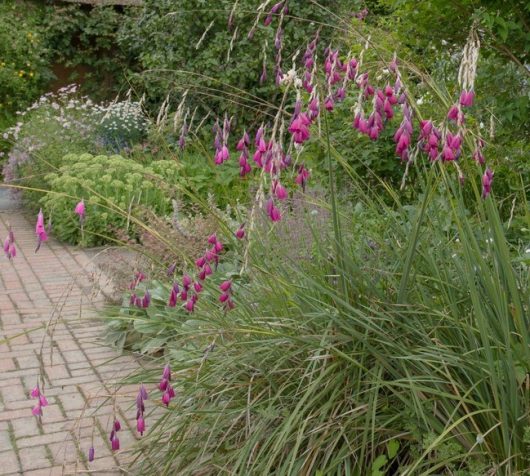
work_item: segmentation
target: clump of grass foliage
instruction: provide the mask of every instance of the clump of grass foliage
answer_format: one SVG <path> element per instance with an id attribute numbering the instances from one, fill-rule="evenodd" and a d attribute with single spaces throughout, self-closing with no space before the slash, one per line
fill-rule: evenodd
<path id="1" fill-rule="evenodd" d="M 447 177 L 442 166 L 423 171 L 416 204 L 401 205 L 398 194 L 389 191 L 395 202 L 388 206 L 381 196 L 366 190 L 356 177 L 352 177 L 358 202 L 353 208 L 320 202 L 303 218 L 305 230 L 314 230 L 311 259 L 294 259 L 291 252 L 296 242 L 274 242 L 274 234 L 255 238 L 251 251 L 249 276 L 236 282 L 237 307 L 226 315 L 213 299 L 206 299 L 191 317 L 171 319 L 175 312 L 161 305 L 148 316 L 139 313 L 120 317 L 133 321 L 139 327 L 164 320 L 158 334 L 166 337 L 165 350 L 173 369 L 178 396 L 140 442 L 137 463 L 142 474 L 485 474 L 522 474 L 529 464 L 529 327 L 528 256 L 518 247 L 508 245 L 493 196 L 483 201 L 476 187 L 474 199 L 464 198 L 458 185 Z M 316 231 L 311 225 L 319 213 L 334 213 L 334 226 Z M 140 379 L 156 381 L 159 375 L 147 373 Z"/>

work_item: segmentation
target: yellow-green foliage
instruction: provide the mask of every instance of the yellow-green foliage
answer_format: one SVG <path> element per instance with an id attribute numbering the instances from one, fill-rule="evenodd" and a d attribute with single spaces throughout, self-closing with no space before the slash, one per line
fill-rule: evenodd
<path id="1" fill-rule="evenodd" d="M 52 217 L 54 235 L 61 240 L 74 243 L 82 242 L 84 246 L 99 245 L 124 233 L 134 238 L 136 217 L 146 210 L 151 210 L 161 216 L 171 211 L 171 184 L 178 180 L 178 164 L 172 161 L 164 160 L 145 166 L 134 161 L 117 155 L 112 156 L 84 154 L 69 154 L 64 157 L 58 172 L 48 174 L 45 178 L 49 191 L 40 201 L 47 215 Z M 81 231 L 79 219 L 74 212 L 75 204 L 82 198 L 86 203 L 86 217 Z"/>

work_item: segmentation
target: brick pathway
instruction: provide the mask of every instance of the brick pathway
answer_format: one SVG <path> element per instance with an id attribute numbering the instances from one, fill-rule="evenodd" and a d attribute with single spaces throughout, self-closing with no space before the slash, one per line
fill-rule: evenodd
<path id="1" fill-rule="evenodd" d="M 87 255 L 81 250 L 63 245 L 51 239 L 43 245 L 38 253 L 34 254 L 36 240 L 33 223 L 16 210 L 0 212 L 0 238 L 2 242 L 7 234 L 7 223 L 11 224 L 14 230 L 18 254 L 12 262 L 0 255 L 0 475 L 22 474 L 27 476 L 90 473 L 99 475 L 122 474 L 120 468 L 127 457 L 126 451 L 111 453 L 108 435 L 114 408 L 111 396 L 116 390 L 113 383 L 139 364 L 131 357 L 118 355 L 101 341 L 105 325 L 96 320 L 97 308 L 103 304 L 103 296 L 93 292 L 94 269 Z M 116 411 L 122 424 L 119 435 L 122 449 L 129 449 L 135 438 L 134 425 L 135 410 L 131 408 L 137 388 L 122 387 L 118 393 L 132 396 L 118 401 Z M 50 405 L 43 408 L 42 423 L 30 413 L 35 402 L 29 395 L 41 372 L 41 360 L 44 368 L 45 391 Z M 96 460 L 88 464 L 86 455 L 93 435 Z"/>

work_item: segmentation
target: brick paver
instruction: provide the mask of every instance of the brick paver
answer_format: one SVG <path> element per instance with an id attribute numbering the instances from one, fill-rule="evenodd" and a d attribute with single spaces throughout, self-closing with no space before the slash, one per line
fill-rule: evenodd
<path id="1" fill-rule="evenodd" d="M 15 259 L 0 258 L 0 474 L 5 475 L 113 474 L 121 474 L 128 450 L 112 453 L 107 438 L 115 411 L 123 425 L 119 435 L 123 446 L 136 438 L 130 408 L 134 395 L 125 402 L 118 399 L 115 406 L 111 397 L 116 388 L 113 383 L 137 367 L 133 357 L 123 356 L 116 360 L 117 354 L 103 343 L 104 324 L 94 319 L 104 300 L 103 294 L 94 291 L 95 268 L 82 250 L 66 246 L 51 239 L 35 254 L 34 224 L 18 211 L 0 211 L 0 237 L 3 243 L 10 223 L 13 228 L 18 253 Z M 43 376 L 49 406 L 43 408 L 41 421 L 30 412 L 35 402 L 29 395 L 39 377 Z M 97 460 L 88 464 L 86 454 L 93 438 Z M 109 380 L 109 370 L 115 372 Z"/>

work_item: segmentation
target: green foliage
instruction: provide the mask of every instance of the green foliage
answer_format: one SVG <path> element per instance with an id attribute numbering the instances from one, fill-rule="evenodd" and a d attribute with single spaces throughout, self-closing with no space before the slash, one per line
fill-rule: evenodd
<path id="1" fill-rule="evenodd" d="M 202 111 L 214 111 L 216 115 L 222 115 L 223 111 L 237 112 L 238 118 L 260 116 L 271 104 L 271 100 L 278 94 L 274 81 L 274 35 L 278 17 L 273 22 L 273 26 L 264 27 L 262 15 L 254 39 L 246 38 L 257 15 L 257 8 L 261 2 L 254 0 L 207 0 L 198 2 L 194 0 L 147 0 L 139 17 L 120 30 L 120 40 L 123 45 L 127 45 L 138 59 L 143 71 L 135 80 L 141 89 L 149 91 L 149 100 L 158 104 L 175 91 L 191 90 L 194 103 L 200 105 Z M 312 38 L 316 30 L 314 22 L 320 22 L 328 16 L 327 8 L 332 8 L 334 14 L 340 15 L 347 7 L 352 9 L 352 3 L 340 0 L 326 0 L 321 2 L 322 8 L 311 2 L 294 2 L 290 4 L 290 14 L 285 18 L 284 51 L 283 55 L 286 59 L 297 49 L 303 49 Z M 265 43 L 266 47 L 268 81 L 262 85 L 258 84 L 262 69 Z M 324 44 L 334 32 L 332 28 L 325 28 L 322 32 Z M 233 28 L 228 28 L 228 20 L 235 3 Z"/>
<path id="2" fill-rule="evenodd" d="M 147 168 L 129 159 L 118 156 L 101 156 L 68 154 L 62 160 L 63 164 L 56 173 L 47 174 L 44 178 L 50 191 L 39 201 L 48 215 L 52 217 L 55 236 L 64 241 L 74 243 L 80 242 L 87 247 L 107 242 L 109 238 L 116 238 L 122 233 L 134 238 L 137 230 L 137 214 L 149 210 L 160 215 L 168 214 L 171 209 L 171 198 L 162 184 L 169 182 L 176 182 L 179 167 L 172 161 L 159 161 Z M 77 216 L 73 212 L 75 205 L 81 197 L 86 203 L 86 219 L 81 227 Z"/>
<path id="3" fill-rule="evenodd" d="M 49 57 L 49 51 L 46 44 L 41 19 L 40 9 L 31 5 L 24 5 L 23 9 L 18 1 L 7 0 L 0 3 L 0 62 L 0 122 L 10 120 L 16 111 L 24 107 L 40 93 L 43 84 L 51 78 L 51 74 L 48 61 Z"/>
<path id="4" fill-rule="evenodd" d="M 127 76 L 135 64 L 127 46 L 121 47 L 117 40 L 120 29 L 129 15 L 134 15 L 136 8 L 132 7 L 119 10 L 112 6 L 106 6 L 98 5 L 88 8 L 78 5 L 59 4 L 47 7 L 45 29 L 46 42 L 53 55 L 53 61 L 61 65 L 74 69 L 80 66 L 88 69 L 83 81 L 83 91 L 98 99 L 107 99 L 127 89 Z M 71 76 L 70 81 L 74 82 L 79 81 L 79 77 Z"/>

